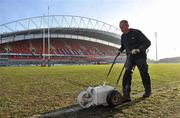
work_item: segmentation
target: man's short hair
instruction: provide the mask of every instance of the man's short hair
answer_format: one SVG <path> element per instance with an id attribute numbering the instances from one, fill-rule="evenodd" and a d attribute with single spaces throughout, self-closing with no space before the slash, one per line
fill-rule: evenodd
<path id="1" fill-rule="evenodd" d="M 123 23 L 127 23 L 128 25 L 128 21 L 126 20 L 122 20 L 121 19 L 120 24 Z"/>

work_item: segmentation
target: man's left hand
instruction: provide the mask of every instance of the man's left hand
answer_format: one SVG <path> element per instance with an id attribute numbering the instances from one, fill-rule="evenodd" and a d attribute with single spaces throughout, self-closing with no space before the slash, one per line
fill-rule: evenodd
<path id="1" fill-rule="evenodd" d="M 132 49 L 131 53 L 134 55 L 140 52 L 140 50 L 138 49 Z"/>

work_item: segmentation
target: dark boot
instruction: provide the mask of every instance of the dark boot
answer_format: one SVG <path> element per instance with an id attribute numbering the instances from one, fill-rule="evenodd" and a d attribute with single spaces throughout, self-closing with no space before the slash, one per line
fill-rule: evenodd
<path id="1" fill-rule="evenodd" d="M 151 93 L 146 93 L 146 91 L 143 95 L 143 98 L 147 98 L 151 96 Z"/>
<path id="2" fill-rule="evenodd" d="M 145 86 L 145 93 L 143 94 L 143 98 L 145 98 L 150 97 L 152 93 L 151 90 L 151 86 L 149 85 L 150 86 Z"/>
<path id="3" fill-rule="evenodd" d="M 123 96 L 122 97 L 122 103 L 124 103 L 131 102 L 131 98 Z"/>
<path id="4" fill-rule="evenodd" d="M 151 93 L 151 89 L 150 87 L 147 91 L 146 89 L 144 95 L 143 93 L 143 98 L 147 98 L 151 96 L 152 92 Z"/>
<path id="5" fill-rule="evenodd" d="M 131 101 L 130 92 L 131 90 L 129 86 L 125 86 L 127 87 L 123 88 L 123 90 L 122 103 L 132 102 Z"/>

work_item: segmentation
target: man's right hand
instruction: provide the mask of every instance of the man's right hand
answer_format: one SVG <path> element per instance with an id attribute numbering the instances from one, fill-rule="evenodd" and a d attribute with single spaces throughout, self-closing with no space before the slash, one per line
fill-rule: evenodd
<path id="1" fill-rule="evenodd" d="M 121 54 L 120 50 L 117 54 L 119 56 Z"/>
<path id="2" fill-rule="evenodd" d="M 118 53 L 117 54 L 118 56 L 122 53 L 120 48 L 119 50 L 118 48 Z"/>

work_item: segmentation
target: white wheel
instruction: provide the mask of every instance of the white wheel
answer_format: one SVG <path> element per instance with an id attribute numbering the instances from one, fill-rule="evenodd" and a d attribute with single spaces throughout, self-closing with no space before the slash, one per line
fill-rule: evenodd
<path id="1" fill-rule="evenodd" d="M 86 91 L 82 91 L 78 96 L 77 99 L 77 103 L 83 108 L 88 108 L 93 105 L 93 99 L 91 95 L 91 94 Z"/>

